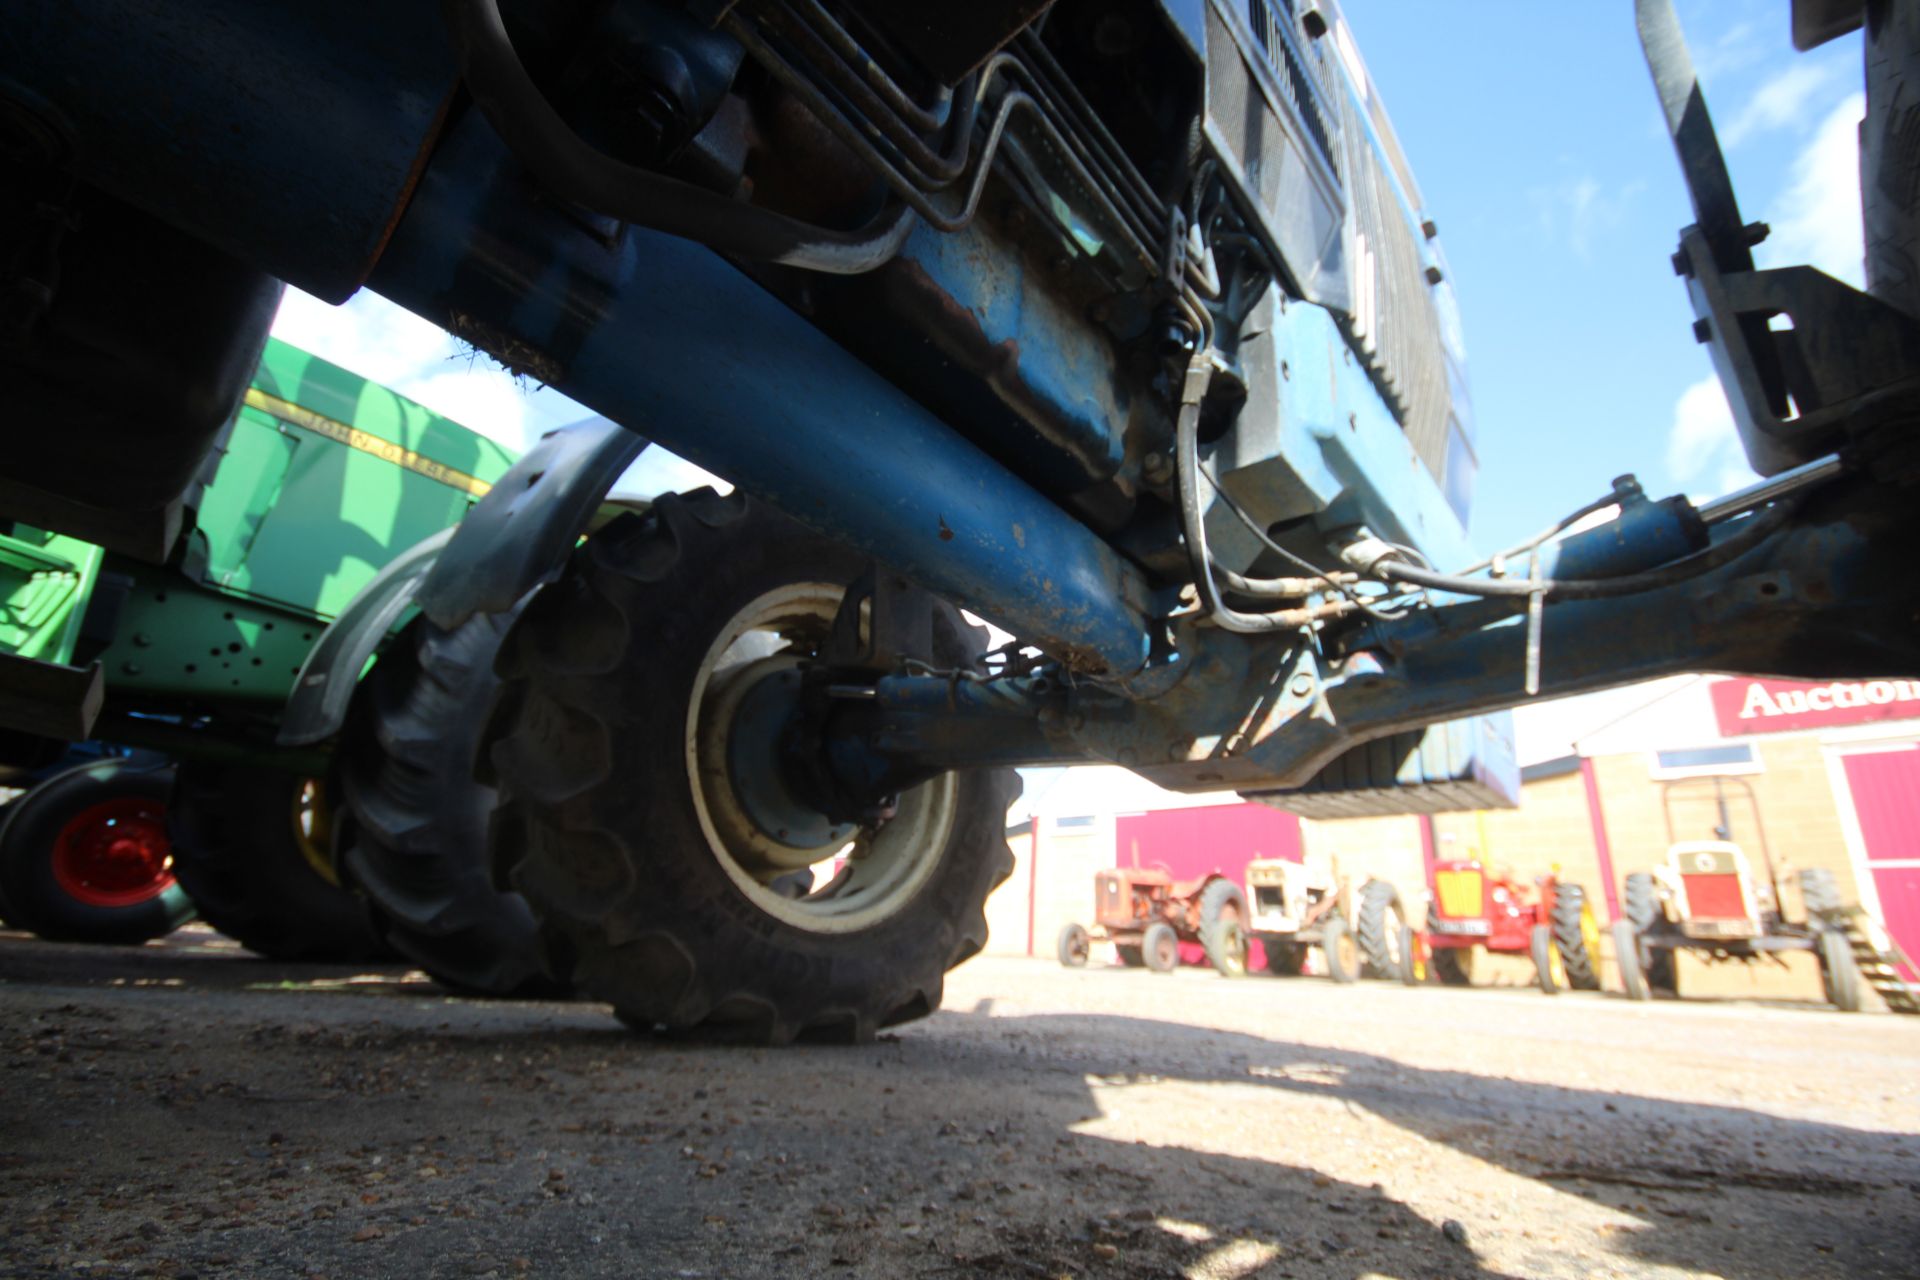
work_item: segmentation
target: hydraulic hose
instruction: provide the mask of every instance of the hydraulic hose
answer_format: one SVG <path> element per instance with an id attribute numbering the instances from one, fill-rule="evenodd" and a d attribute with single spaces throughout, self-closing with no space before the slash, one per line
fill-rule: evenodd
<path id="1" fill-rule="evenodd" d="M 495 0 L 441 0 L 462 75 L 476 104 L 516 157 L 554 194 L 604 215 L 704 244 L 730 256 L 835 274 L 859 274 L 879 267 L 896 255 L 914 226 L 914 212 L 902 204 L 892 207 L 855 232 L 829 230 L 741 202 L 677 179 L 620 162 L 591 146 L 565 123 L 533 82 L 512 45 Z"/>
<path id="2" fill-rule="evenodd" d="M 1298 609 L 1266 614 L 1246 614 L 1231 609 L 1221 599 L 1206 546 L 1198 483 L 1199 468 L 1197 433 L 1201 402 L 1211 373 L 1203 355 L 1197 354 L 1189 363 L 1176 428 L 1176 473 L 1183 539 L 1200 602 L 1216 625 L 1225 630 L 1248 635 L 1297 630 L 1313 620 L 1313 610 Z"/>
<path id="3" fill-rule="evenodd" d="M 1449 593 L 1490 597 L 1539 597 L 1562 600 L 1615 598 L 1669 586 L 1698 576 L 1738 558 L 1781 529 L 1800 504 L 1795 500 L 1772 505 L 1721 541 L 1698 552 L 1651 570 L 1609 578 L 1589 579 L 1496 580 L 1441 573 L 1392 560 L 1379 561 L 1370 569 L 1373 575 L 1386 580 Z"/>

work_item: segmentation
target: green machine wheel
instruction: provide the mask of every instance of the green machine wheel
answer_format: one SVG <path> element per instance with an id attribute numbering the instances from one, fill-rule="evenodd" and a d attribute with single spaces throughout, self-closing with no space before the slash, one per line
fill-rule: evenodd
<path id="1" fill-rule="evenodd" d="M 169 819 L 177 876 L 205 921 L 263 957 L 290 961 L 362 961 L 389 955 L 368 920 L 362 903 L 334 879 L 329 853 L 332 806 L 326 785 L 313 779 L 268 770 L 193 762 L 180 765 Z"/>

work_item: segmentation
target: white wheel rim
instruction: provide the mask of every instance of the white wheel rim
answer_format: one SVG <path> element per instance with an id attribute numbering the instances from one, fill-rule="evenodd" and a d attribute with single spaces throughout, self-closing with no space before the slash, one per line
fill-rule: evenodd
<path id="1" fill-rule="evenodd" d="M 863 833 L 838 848 L 795 849 L 756 829 L 731 787 L 727 762 L 725 725 L 702 725 L 702 712 L 726 699 L 723 687 L 711 701 L 708 690 L 732 668 L 795 648 L 804 651 L 825 636 L 844 594 L 844 587 L 828 583 L 793 583 L 765 593 L 738 611 L 710 645 L 691 685 L 685 728 L 685 762 L 696 814 L 708 848 L 735 886 L 760 910 L 796 928 L 818 934 L 844 934 L 866 929 L 894 916 L 919 893 L 934 870 L 957 817 L 957 776 L 950 772 L 901 794 L 895 816 L 870 836 Z M 813 867 L 814 889 L 806 897 L 790 898 L 769 887 L 768 863 Z M 751 841 L 758 875 L 738 858 L 734 842 Z"/>

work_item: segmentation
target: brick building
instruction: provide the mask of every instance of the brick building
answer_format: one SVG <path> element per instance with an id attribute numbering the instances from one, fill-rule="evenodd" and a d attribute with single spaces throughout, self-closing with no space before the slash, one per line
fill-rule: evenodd
<path id="1" fill-rule="evenodd" d="M 1858 901 L 1883 920 L 1909 955 L 1920 955 L 1920 681 L 1845 681 L 1820 684 L 1689 675 L 1529 709 L 1516 715 L 1523 772 L 1522 803 L 1513 810 L 1299 822 L 1299 844 L 1272 856 L 1296 856 L 1300 848 L 1330 855 L 1355 884 L 1375 875 L 1395 883 L 1410 904 L 1420 900 L 1431 858 L 1473 856 L 1527 878 L 1553 870 L 1588 889 L 1608 917 L 1617 910 L 1624 876 L 1662 861 L 1669 845 L 1680 840 L 1730 839 L 1745 849 L 1762 879 L 1772 872 L 1789 917 L 1798 917 L 1797 870 L 1821 866 L 1834 872 L 1846 900 Z M 1049 954 L 1060 922 L 1087 918 L 1093 871 L 1125 861 L 1119 838 L 1130 814 L 1166 808 L 1223 808 L 1240 803 L 1232 795 L 1176 797 L 1113 769 L 1076 769 L 1035 788 L 1011 841 L 1020 870 L 992 905 L 995 949 Z M 1680 982 L 1685 993 L 1820 997 L 1811 955 L 1791 955 L 1785 965 L 1707 966 L 1683 956 Z M 1252 852 L 1215 846 L 1199 856 L 1233 875 Z"/>

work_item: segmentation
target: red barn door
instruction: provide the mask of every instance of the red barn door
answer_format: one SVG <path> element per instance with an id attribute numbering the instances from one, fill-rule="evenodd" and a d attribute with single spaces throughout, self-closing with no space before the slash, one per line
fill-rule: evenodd
<path id="1" fill-rule="evenodd" d="M 1863 841 L 1866 867 L 1878 896 L 1881 918 L 1896 942 L 1910 958 L 1920 959 L 1920 747 L 1910 744 L 1898 748 L 1844 755 L 1843 763 Z M 1907 982 L 1920 981 L 1920 973 L 1910 969 L 1902 975 Z"/>

